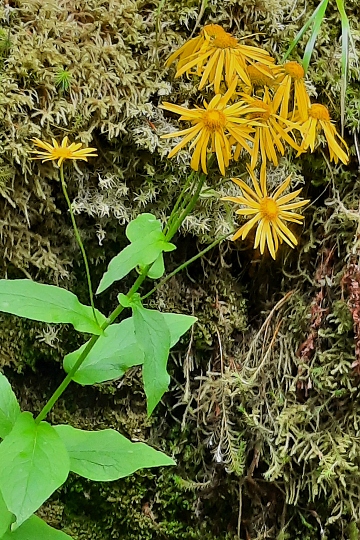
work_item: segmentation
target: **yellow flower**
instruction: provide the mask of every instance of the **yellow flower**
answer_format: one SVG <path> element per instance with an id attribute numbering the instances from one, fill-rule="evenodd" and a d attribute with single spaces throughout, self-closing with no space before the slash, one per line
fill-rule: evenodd
<path id="1" fill-rule="evenodd" d="M 298 126 L 292 122 L 283 118 L 276 114 L 277 110 L 269 94 L 267 87 L 265 86 L 263 100 L 242 94 L 242 99 L 250 106 L 262 109 L 263 112 L 252 113 L 250 118 L 257 119 L 257 124 L 255 128 L 254 143 L 250 152 L 251 158 L 251 169 L 255 168 L 258 158 L 260 152 L 262 160 L 262 164 L 265 168 L 267 160 L 272 161 L 277 167 L 278 163 L 277 151 L 283 156 L 285 151 L 282 140 L 286 141 L 287 143 L 299 152 L 300 148 L 288 132 Z M 233 157 L 238 160 L 241 148 L 238 146 Z M 285 130 L 282 126 L 282 123 L 288 126 Z"/>
<path id="2" fill-rule="evenodd" d="M 302 134 L 303 140 L 299 153 L 306 150 L 310 147 L 311 151 L 314 152 L 318 132 L 322 129 L 325 135 L 329 147 L 330 159 L 337 163 L 339 159 L 346 165 L 349 161 L 347 144 L 339 134 L 331 121 L 328 109 L 323 104 L 315 103 L 308 108 L 308 118 L 302 125 L 300 129 Z M 343 149 L 340 145 L 340 142 L 343 146 Z"/>
<path id="3" fill-rule="evenodd" d="M 218 25 L 213 24 L 205 26 L 201 32 L 199 37 L 193 39 L 188 42 L 170 57 L 167 63 L 167 65 L 179 57 L 179 63 L 176 78 L 186 73 L 191 74 L 193 68 L 196 68 L 196 74 L 201 76 L 199 91 L 208 83 L 214 85 L 214 89 L 217 94 L 220 92 L 220 85 L 223 80 L 229 88 L 233 80 L 237 75 L 241 81 L 250 86 L 250 81 L 247 71 L 247 65 L 255 62 L 266 65 L 271 65 L 274 61 L 267 51 L 257 47 L 244 45 L 240 44 L 237 39 Z"/>
<path id="4" fill-rule="evenodd" d="M 287 119 L 289 114 L 289 104 L 291 96 L 291 91 L 293 88 L 293 106 L 292 117 L 294 117 L 295 111 L 297 111 L 301 120 L 304 121 L 307 119 L 307 110 L 310 103 L 304 80 L 305 72 L 302 66 L 298 63 L 294 61 L 290 61 L 281 66 L 274 67 L 274 74 L 276 74 L 276 82 L 280 83 L 273 99 L 275 109 L 277 110 L 280 104 L 280 116 Z"/>
<path id="5" fill-rule="evenodd" d="M 38 159 L 43 161 L 41 162 L 52 161 L 58 161 L 57 165 L 60 167 L 64 160 L 70 159 L 75 160 L 83 160 L 87 161 L 87 157 L 93 157 L 97 156 L 96 152 L 97 148 L 81 148 L 83 143 L 72 143 L 68 146 L 68 137 L 65 135 L 60 146 L 54 138 L 52 138 L 52 146 L 50 143 L 44 142 L 36 138 L 32 139 L 35 145 L 45 151 L 36 150 L 31 152 L 38 155 L 31 159 Z"/>
<path id="6" fill-rule="evenodd" d="M 281 196 L 290 184 L 291 176 L 288 176 L 281 186 L 271 195 L 268 195 L 266 185 L 266 169 L 262 165 L 260 173 L 260 185 L 251 169 L 249 169 L 249 173 L 251 177 L 254 188 L 254 190 L 241 180 L 233 178 L 232 180 L 242 189 L 242 196 L 238 197 L 224 197 L 223 200 L 231 201 L 246 207 L 236 211 L 237 214 L 247 217 L 253 217 L 237 231 L 231 239 L 236 240 L 241 236 L 243 240 L 254 226 L 257 226 L 254 245 L 254 250 L 260 245 L 260 253 L 264 254 L 265 242 L 273 259 L 275 259 L 279 244 L 284 241 L 292 248 L 297 245 L 297 240 L 294 235 L 286 225 L 285 221 L 301 224 L 304 216 L 290 211 L 301 207 L 308 203 L 308 199 L 296 202 L 292 202 L 300 193 L 301 189 L 289 194 Z"/>
<path id="7" fill-rule="evenodd" d="M 245 116 L 250 112 L 258 111 L 258 108 L 249 107 L 242 102 L 238 102 L 231 105 L 226 105 L 236 89 L 237 80 L 235 79 L 232 85 L 223 97 L 218 93 L 208 104 L 204 100 L 204 108 L 188 109 L 184 107 L 165 102 L 160 107 L 180 115 L 180 120 L 185 120 L 193 123 L 191 127 L 172 133 L 164 135 L 161 138 L 166 138 L 184 136 L 183 140 L 172 149 L 168 157 L 172 157 L 188 143 L 192 141 L 190 149 L 194 149 L 191 160 L 191 167 L 198 172 L 200 164 L 203 171 L 207 173 L 207 151 L 215 152 L 220 170 L 223 175 L 231 157 L 231 145 L 229 137 L 250 152 L 247 140 L 253 141 L 249 134 L 254 130 L 253 123 Z"/>
<path id="8" fill-rule="evenodd" d="M 189 40 L 185 42 L 186 43 L 173 53 L 171 55 L 166 62 L 165 65 L 167 67 L 173 63 L 174 61 L 178 59 L 177 69 L 179 69 L 188 62 L 190 57 L 199 52 L 206 41 L 213 37 L 221 33 L 227 33 L 219 25 L 215 24 L 211 24 L 206 26 L 205 26 L 198 36 Z M 201 74 L 201 65 L 199 65 L 196 73 L 199 75 Z"/>
<path id="9" fill-rule="evenodd" d="M 247 72 L 251 83 L 253 87 L 262 87 L 266 86 L 270 87 L 274 85 L 275 79 L 273 72 L 273 68 L 263 65 L 259 63 L 252 64 L 247 67 Z"/>

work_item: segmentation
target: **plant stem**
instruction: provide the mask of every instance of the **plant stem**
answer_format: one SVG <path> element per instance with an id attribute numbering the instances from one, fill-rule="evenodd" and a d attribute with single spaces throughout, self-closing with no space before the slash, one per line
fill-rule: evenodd
<path id="1" fill-rule="evenodd" d="M 99 335 L 93 335 L 87 344 L 85 348 L 74 365 L 68 373 L 65 378 L 53 394 L 35 419 L 36 423 L 40 423 L 45 418 L 72 380 L 73 377 L 84 361 L 100 337 Z M 130 298 L 140 287 L 146 277 L 151 265 L 148 265 L 139 276 L 129 291 L 127 295 Z M 104 332 L 115 320 L 125 308 L 119 304 L 110 315 L 106 322 L 101 327 Z"/>
<path id="2" fill-rule="evenodd" d="M 93 335 L 71 370 L 69 372 L 42 409 L 35 419 L 35 421 L 38 425 L 45 418 L 52 408 L 56 402 L 65 390 L 72 380 L 73 377 L 99 338 L 99 335 Z"/>
<path id="3" fill-rule="evenodd" d="M 141 300 L 145 300 L 150 296 L 158 289 L 161 287 L 176 274 L 181 271 L 201 257 L 206 253 L 217 245 L 223 240 L 227 238 L 231 234 L 233 234 L 233 231 L 222 236 L 209 245 L 203 250 L 193 257 L 189 259 L 170 273 L 166 275 L 166 277 L 161 280 L 154 288 L 145 295 L 141 297 Z"/>
<path id="4" fill-rule="evenodd" d="M 60 177 L 63 193 L 68 206 L 69 211 L 71 218 L 72 223 L 75 237 L 79 246 L 83 257 L 85 268 L 90 299 L 90 301 L 95 321 L 98 323 L 94 304 L 93 295 L 92 285 L 91 280 L 89 266 L 86 253 L 76 222 L 75 217 L 73 213 L 71 203 L 68 195 L 65 181 L 64 176 L 63 164 L 61 164 L 60 169 Z"/>
<path id="5" fill-rule="evenodd" d="M 195 173 L 193 170 L 189 176 L 188 176 L 186 180 L 183 188 L 174 206 L 165 226 L 163 231 L 165 235 L 166 235 L 171 225 L 180 206 L 183 208 L 183 206 L 187 204 L 188 200 L 188 198 L 184 196 L 188 188 L 191 181 L 193 180 Z M 190 191 L 191 193 L 191 188 Z"/>
<path id="6" fill-rule="evenodd" d="M 170 226 L 166 235 L 166 240 L 170 241 L 181 225 L 184 220 L 187 216 L 193 209 L 198 200 L 203 185 L 206 178 L 206 174 L 201 174 L 199 180 L 197 188 L 194 194 L 187 205 L 184 209 L 180 214 L 178 218 L 173 220 L 175 221 Z"/>
<path id="7" fill-rule="evenodd" d="M 74 376 L 100 337 L 99 335 L 93 335 L 82 352 L 74 365 L 39 413 L 35 419 L 36 423 L 40 423 L 47 415 L 71 382 Z M 175 205 L 177 212 L 180 207 L 180 214 L 178 218 L 175 218 L 176 214 L 173 210 L 170 216 L 173 216 L 167 229 L 166 238 L 168 241 L 172 238 L 180 226 L 182 222 L 194 207 L 199 197 L 206 175 L 202 174 L 196 190 L 193 196 L 188 195 L 182 200 L 187 187 L 185 186 Z M 91 303 L 96 321 L 95 309 L 93 303 L 93 296 L 88 263 L 86 255 L 72 210 L 70 201 L 67 193 L 62 166 L 60 168 L 60 177 L 64 195 L 68 205 L 76 238 L 83 255 L 88 282 Z M 142 298 L 144 299 L 148 297 L 168 280 L 183 269 L 206 253 L 229 235 L 230 233 L 221 237 L 208 246 L 203 251 L 184 263 L 172 272 L 147 294 Z M 137 292 L 146 278 L 153 263 L 146 266 L 136 280 L 126 295 L 129 299 Z M 101 325 L 101 329 L 104 331 L 112 324 L 125 308 L 119 304 L 113 311 L 105 322 Z M 189 175 L 187 181 L 189 184 L 194 175 Z"/>

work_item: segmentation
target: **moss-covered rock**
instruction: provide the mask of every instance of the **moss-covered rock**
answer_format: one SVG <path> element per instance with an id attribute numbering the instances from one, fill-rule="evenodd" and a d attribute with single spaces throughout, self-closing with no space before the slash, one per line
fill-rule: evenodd
<path id="1" fill-rule="evenodd" d="M 121 381 L 83 389 L 70 387 L 51 415 L 52 422 L 67 422 L 84 429 L 114 428 L 135 440 L 145 440 L 175 457 L 179 466 L 171 470 L 137 472 L 131 478 L 108 484 L 91 483 L 74 475 L 39 513 L 52 525 L 62 528 L 76 539 L 201 539 L 299 539 L 336 538 L 353 540 L 359 536 L 359 340 L 359 178 L 356 149 L 359 126 L 359 69 L 352 52 L 346 106 L 345 137 L 352 153 L 349 167 L 330 165 L 325 147 L 296 159 L 293 152 L 286 153 L 278 168 L 269 168 L 270 186 L 292 172 L 294 185 L 305 185 L 304 194 L 312 200 L 296 252 L 282 245 L 276 262 L 252 249 L 252 238 L 236 246 L 225 243 L 161 288 L 149 303 L 163 309 L 197 315 L 199 322 L 170 357 L 171 388 L 152 420 L 147 419 L 139 371 L 135 368 Z M 97 160 L 65 168 L 67 183 L 92 266 L 93 281 L 98 281 L 109 260 L 126 244 L 124 225 L 144 209 L 164 219 L 188 173 L 189 155 L 186 149 L 170 162 L 166 157 L 171 143 L 159 138 L 178 123 L 157 107 L 163 98 L 178 103 L 200 104 L 198 92 L 190 80 L 174 78 L 174 68 L 164 69 L 165 57 L 205 23 L 216 22 L 241 37 L 253 34 L 252 44 L 261 44 L 279 60 L 298 31 L 319 3 L 313 0 L 304 5 L 285 0 L 211 0 L 202 3 L 190 0 L 102 0 L 58 2 L 14 1 L 0 7 L 0 215 L 2 276 L 17 277 L 24 275 L 71 288 L 87 303 L 86 282 L 59 185 L 56 167 L 30 161 L 31 137 L 69 137 L 100 149 Z M 62 378 L 61 357 L 81 343 L 75 332 L 1 315 L 0 365 L 13 383 L 23 407 L 36 413 Z M 233 229 L 233 211 L 218 199 L 232 189 L 217 173 L 207 180 L 210 196 L 203 197 L 175 240 L 179 249 L 167 257 L 168 271 L 195 254 L 201 245 Z M 340 121 L 340 21 L 335 2 L 329 3 L 326 19 L 320 29 L 306 83 L 312 96 L 329 106 L 333 120 Z M 357 51 L 360 33 L 357 0 L 345 3 Z M 105 312 L 115 304 L 117 291 L 97 303 Z M 246 171 L 243 162 L 229 168 L 229 177 Z M 300 58 L 306 42 L 301 41 L 292 58 Z"/>

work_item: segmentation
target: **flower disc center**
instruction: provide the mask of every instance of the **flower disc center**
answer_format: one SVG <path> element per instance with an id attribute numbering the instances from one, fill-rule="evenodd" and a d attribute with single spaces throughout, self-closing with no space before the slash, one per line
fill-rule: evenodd
<path id="1" fill-rule="evenodd" d="M 204 113 L 203 118 L 203 122 L 205 126 L 206 127 L 212 131 L 215 131 L 219 129 L 223 129 L 226 125 L 226 118 L 225 114 L 221 111 L 217 110 L 208 110 Z"/>
<path id="2" fill-rule="evenodd" d="M 293 78 L 297 80 L 304 78 L 305 74 L 303 67 L 297 62 L 293 61 L 289 61 L 291 62 L 287 62 L 284 66 L 285 73 L 289 75 Z"/>
<path id="3" fill-rule="evenodd" d="M 310 117 L 317 119 L 326 121 L 330 121 L 330 116 L 328 110 L 324 105 L 314 103 L 309 109 L 308 113 Z"/>
<path id="4" fill-rule="evenodd" d="M 262 71 L 258 70 L 257 64 L 247 66 L 248 75 L 251 81 L 254 86 L 271 86 L 274 81 L 270 68 L 262 64 Z M 269 74 L 267 76 L 264 71 Z"/>
<path id="5" fill-rule="evenodd" d="M 270 221 L 271 221 L 277 218 L 279 214 L 279 209 L 278 205 L 275 200 L 270 197 L 265 197 L 261 200 L 260 207 L 260 212 L 262 216 L 263 217 Z"/>
<path id="6" fill-rule="evenodd" d="M 261 119 L 265 121 L 267 121 L 271 115 L 272 113 L 271 107 L 267 104 L 260 100 L 256 100 L 253 104 L 254 107 L 263 109 L 264 111 L 265 112 L 258 111 L 260 112 L 256 112 L 249 114 L 252 119 L 256 118 L 257 119 Z"/>
<path id="7" fill-rule="evenodd" d="M 225 49 L 226 48 L 230 48 L 234 49 L 238 46 L 238 42 L 236 38 L 235 38 L 230 34 L 224 31 L 221 33 L 219 32 L 215 37 L 212 42 L 212 45 L 216 47 L 217 48 Z"/>
<path id="8" fill-rule="evenodd" d="M 203 31 L 205 33 L 209 36 L 213 38 L 215 38 L 224 34 L 226 34 L 226 32 L 220 25 L 214 24 L 211 24 L 204 26 Z"/>
<path id="9" fill-rule="evenodd" d="M 60 148 L 56 148 L 52 149 L 51 153 L 53 157 L 52 159 L 56 159 L 61 158 L 67 159 L 72 158 L 73 154 L 73 151 L 67 147 L 58 147 Z"/>

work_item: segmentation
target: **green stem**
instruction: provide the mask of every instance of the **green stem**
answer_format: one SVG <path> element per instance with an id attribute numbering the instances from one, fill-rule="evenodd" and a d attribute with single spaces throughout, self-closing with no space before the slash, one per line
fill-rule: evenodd
<path id="1" fill-rule="evenodd" d="M 60 177 L 63 193 L 68 206 L 69 211 L 71 218 L 72 223 L 75 237 L 80 248 L 82 254 L 85 267 L 90 301 L 93 312 L 94 319 L 98 323 L 94 304 L 93 295 L 92 285 L 91 280 L 89 266 L 86 253 L 76 222 L 75 217 L 73 213 L 71 203 L 68 195 L 65 181 L 64 176 L 63 164 L 61 164 L 60 169 Z"/>
<path id="2" fill-rule="evenodd" d="M 168 231 L 166 235 L 166 241 L 170 241 L 181 225 L 184 220 L 194 208 L 197 202 L 202 188 L 206 178 L 206 174 L 201 174 L 197 188 L 194 194 L 187 205 L 184 209 L 180 214 L 178 218 L 174 220 L 174 223 L 170 226 Z"/>
<path id="3" fill-rule="evenodd" d="M 194 262 L 217 245 L 223 240 L 227 238 L 231 234 L 235 231 L 233 231 L 222 236 L 209 245 L 203 250 L 193 257 L 189 259 L 170 273 L 166 275 L 166 277 L 159 282 L 154 288 L 145 295 L 141 297 L 142 301 L 146 299 L 150 296 L 157 290 L 162 287 L 165 283 L 178 273 Z"/>
<path id="4" fill-rule="evenodd" d="M 39 413 L 35 420 L 38 423 L 45 419 L 47 415 L 71 382 L 75 374 L 82 364 L 98 340 L 100 335 L 92 336 L 76 362 L 72 368 Z M 63 169 L 61 166 L 60 171 L 60 177 L 64 195 L 68 205 L 74 229 L 75 235 L 83 255 L 87 275 L 92 307 L 95 315 L 95 309 L 93 305 L 93 297 L 88 264 L 86 255 L 76 223 L 73 214 L 64 179 Z M 170 240 L 180 226 L 182 222 L 194 207 L 197 201 L 206 176 L 202 175 L 196 191 L 180 214 L 179 218 L 174 221 L 166 235 L 167 240 Z M 197 259 L 208 251 L 229 235 L 227 235 L 215 241 L 197 255 L 179 267 L 160 282 L 158 286 L 148 293 L 144 298 L 149 296 L 175 274 Z M 153 263 L 146 266 L 136 280 L 128 292 L 126 297 L 130 298 L 137 292 L 146 278 Z M 119 304 L 113 311 L 101 328 L 104 331 L 112 324 L 125 308 Z M 177 208 L 182 207 L 181 198 L 179 197 L 177 202 L 179 201 Z M 188 196 L 184 200 L 189 201 Z M 171 215 L 175 215 L 172 211 Z"/>
<path id="5" fill-rule="evenodd" d="M 186 192 L 188 188 L 191 181 L 193 180 L 195 173 L 193 170 L 189 176 L 188 176 L 186 180 L 183 188 L 174 206 L 165 226 L 163 231 L 165 235 L 166 235 L 176 215 L 176 212 L 178 212 L 180 205 L 182 209 L 188 203 L 189 197 L 183 197 Z M 191 197 L 191 190 L 192 192 L 191 188 L 189 191 Z"/>
<path id="6" fill-rule="evenodd" d="M 47 415 L 50 411 L 56 402 L 65 390 L 72 380 L 73 377 L 97 341 L 100 336 L 94 335 L 87 344 L 85 348 L 74 365 L 65 378 L 53 394 L 35 419 L 35 423 L 40 423 Z"/>
<path id="7" fill-rule="evenodd" d="M 37 424 L 39 423 L 45 418 L 64 391 L 71 382 L 73 377 L 84 361 L 96 343 L 100 336 L 98 335 L 93 335 L 89 341 L 76 362 L 57 389 L 55 391 L 38 415 L 35 420 Z M 129 291 L 127 295 L 130 298 L 140 287 L 146 277 L 151 265 L 148 265 L 144 270 L 142 274 L 141 273 Z M 106 322 L 101 327 L 104 332 L 111 324 L 112 324 L 125 308 L 119 304 L 110 315 Z"/>

